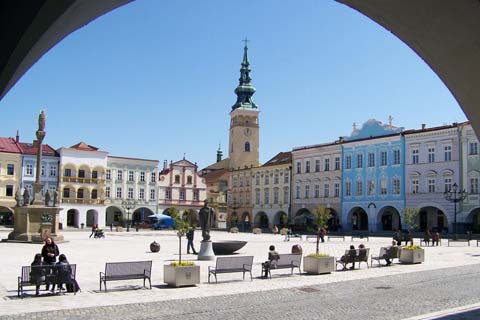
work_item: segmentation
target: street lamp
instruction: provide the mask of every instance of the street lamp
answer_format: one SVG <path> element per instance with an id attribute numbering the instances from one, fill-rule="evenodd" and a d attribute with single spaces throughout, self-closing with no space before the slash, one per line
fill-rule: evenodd
<path id="1" fill-rule="evenodd" d="M 458 186 L 455 182 L 452 187 L 447 191 L 445 191 L 444 195 L 446 200 L 447 200 L 454 203 L 454 238 L 456 241 L 457 237 L 457 203 L 461 202 L 467 197 L 467 193 L 464 189 L 460 191 L 458 190 Z"/>
<path id="2" fill-rule="evenodd" d="M 136 201 L 132 200 L 124 200 L 122 201 L 122 205 L 123 209 L 127 212 L 127 232 L 129 232 L 130 220 L 130 211 L 134 209 L 136 205 Z"/>

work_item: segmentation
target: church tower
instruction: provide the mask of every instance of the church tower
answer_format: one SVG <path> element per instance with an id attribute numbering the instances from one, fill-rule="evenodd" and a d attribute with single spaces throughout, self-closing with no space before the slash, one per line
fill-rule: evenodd
<path id="1" fill-rule="evenodd" d="M 259 113 L 258 106 L 253 102 L 252 97 L 256 90 L 251 83 L 250 70 L 249 68 L 247 40 L 245 40 L 245 44 L 243 58 L 241 65 L 240 73 L 239 84 L 235 90 L 237 97 L 237 101 L 232 107 L 230 114 L 229 149 L 229 169 L 236 169 L 259 165 L 259 124 L 258 117 Z"/>

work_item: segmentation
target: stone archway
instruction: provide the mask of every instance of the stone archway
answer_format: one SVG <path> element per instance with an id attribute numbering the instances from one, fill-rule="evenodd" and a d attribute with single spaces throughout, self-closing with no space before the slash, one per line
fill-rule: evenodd
<path id="1" fill-rule="evenodd" d="M 119 207 L 115 206 L 110 206 L 106 208 L 105 225 L 108 226 L 119 226 L 123 225 L 123 215 L 122 211 Z"/>
<path id="2" fill-rule="evenodd" d="M 13 225 L 13 222 L 14 212 L 11 208 L 2 206 L 0 206 L 0 225 Z"/>
<path id="3" fill-rule="evenodd" d="M 445 213 L 440 209 L 434 206 L 427 206 L 420 208 L 419 212 L 418 221 L 419 228 L 423 231 L 427 229 L 440 232 L 444 231 L 448 232 L 449 222 L 447 217 Z"/>
<path id="4" fill-rule="evenodd" d="M 280 228 L 287 226 L 288 222 L 288 214 L 283 211 L 278 211 L 275 215 L 274 219 L 273 224 Z"/>
<path id="5" fill-rule="evenodd" d="M 471 228 L 472 232 L 476 233 L 480 233 L 480 208 L 476 208 L 472 210 L 471 211 L 467 217 L 466 221 L 467 223 L 471 223 Z"/>
<path id="6" fill-rule="evenodd" d="M 389 206 L 385 206 L 380 209 L 377 215 L 377 230 L 382 231 L 387 231 L 402 230 L 400 214 L 395 207 Z"/>
<path id="7" fill-rule="evenodd" d="M 262 212 L 258 212 L 255 217 L 254 224 L 255 227 L 264 228 L 268 228 L 269 226 L 269 220 L 267 215 L 265 212 L 261 211 Z"/>
<path id="8" fill-rule="evenodd" d="M 349 218 L 349 222 L 352 228 L 352 230 L 360 230 L 367 231 L 368 229 L 368 215 L 366 211 L 363 208 L 359 207 L 356 207 L 352 208 L 348 216 Z"/>
<path id="9" fill-rule="evenodd" d="M 98 213 L 96 210 L 90 209 L 92 210 L 88 210 L 86 216 L 86 226 L 90 226 L 89 227 L 93 226 L 93 224 L 98 224 Z"/>
<path id="10" fill-rule="evenodd" d="M 153 211 L 148 208 L 144 207 L 139 207 L 141 208 L 136 208 L 135 210 L 132 214 L 132 221 L 134 224 L 141 223 L 145 221 L 146 221 L 148 216 L 153 214 Z"/>
<path id="11" fill-rule="evenodd" d="M 67 227 L 71 227 L 78 228 L 80 227 L 79 216 L 79 211 L 75 209 L 69 209 L 67 212 Z"/>
<path id="12" fill-rule="evenodd" d="M 327 222 L 327 227 L 329 231 L 334 231 L 332 232 L 338 231 L 342 228 L 341 226 L 340 219 L 337 212 L 333 209 L 332 208 L 328 208 L 330 213 L 330 217 L 328 221 Z"/>

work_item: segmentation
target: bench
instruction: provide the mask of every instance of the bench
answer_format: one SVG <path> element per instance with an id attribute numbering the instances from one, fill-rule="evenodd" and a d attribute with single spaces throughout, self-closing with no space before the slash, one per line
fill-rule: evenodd
<path id="1" fill-rule="evenodd" d="M 424 239 L 420 239 L 420 246 L 429 246 L 433 246 L 433 241 L 431 240 L 429 240 L 429 243 L 432 243 L 427 245 L 426 241 Z M 441 247 L 442 241 L 442 239 L 439 239 L 438 242 L 438 243 Z M 423 242 L 423 245 L 422 244 Z"/>
<path id="2" fill-rule="evenodd" d="M 344 270 L 345 268 L 346 270 L 346 265 L 350 263 L 354 263 L 358 262 L 360 267 L 361 262 L 365 262 L 367 264 L 367 268 L 369 268 L 368 261 L 369 252 L 369 248 L 364 248 L 366 249 L 355 249 L 355 256 L 353 257 L 350 256 L 350 250 L 345 250 L 345 255 L 344 253 L 345 258 L 342 260 L 341 258 L 336 260 L 336 264 L 338 267 L 338 264 L 342 265 Z"/>
<path id="3" fill-rule="evenodd" d="M 57 285 L 61 293 L 63 284 L 71 284 L 75 280 L 76 272 L 76 264 L 67 265 L 52 265 L 30 266 L 22 266 L 21 276 L 18 277 L 17 284 L 17 296 L 23 296 L 24 291 L 24 287 L 28 286 L 53 285 Z M 68 272 L 64 273 L 66 267 Z"/>
<path id="4" fill-rule="evenodd" d="M 456 239 L 448 239 L 448 246 L 450 246 L 451 241 L 452 243 L 459 242 L 468 243 L 468 246 L 470 246 L 470 239 L 463 239 L 460 238 Z M 478 245 L 478 239 L 477 241 L 477 247 Z"/>
<path id="5" fill-rule="evenodd" d="M 135 261 L 131 262 L 120 262 L 106 263 L 105 268 L 105 272 L 100 272 L 100 290 L 101 292 L 103 282 L 106 293 L 107 289 L 106 282 L 109 281 L 127 280 L 138 279 L 143 279 L 143 285 L 145 288 L 145 280 L 148 279 L 151 288 L 151 275 L 152 261 Z"/>
<path id="6" fill-rule="evenodd" d="M 327 235 L 327 241 L 330 241 L 330 239 L 336 239 L 334 238 L 343 239 L 344 242 L 345 240 L 345 236 L 341 235 Z"/>
<path id="7" fill-rule="evenodd" d="M 373 264 L 374 259 L 380 266 L 380 260 L 384 260 L 389 259 L 393 261 L 393 259 L 398 259 L 399 257 L 399 249 L 396 245 L 395 247 L 393 247 L 389 250 L 390 248 L 386 247 L 382 247 L 381 246 L 380 251 L 378 256 L 371 256 L 371 267 Z"/>
<path id="8" fill-rule="evenodd" d="M 298 239 L 302 240 L 302 235 L 298 234 L 293 234 L 295 233 L 288 234 L 288 232 L 285 236 L 284 242 L 285 241 L 289 241 L 291 237 L 292 238 L 300 238 Z"/>
<path id="9" fill-rule="evenodd" d="M 293 272 L 294 268 L 298 268 L 299 269 L 299 273 L 301 272 L 300 268 L 302 255 L 298 254 L 279 254 L 279 259 L 277 260 L 272 260 L 268 267 L 267 265 L 263 264 L 262 265 L 262 275 L 266 274 L 265 273 L 265 268 L 267 267 L 269 276 L 271 279 L 271 270 L 282 269 L 291 269 L 291 273 L 293 276 Z"/>
<path id="10" fill-rule="evenodd" d="M 305 238 L 306 241 L 308 241 L 308 239 L 312 239 L 312 238 L 316 240 L 317 239 L 317 235 L 306 235 Z"/>
<path id="11" fill-rule="evenodd" d="M 368 241 L 369 241 L 369 237 L 368 234 L 364 234 L 362 233 L 360 234 L 352 234 L 351 237 L 351 241 L 355 240 L 353 239 L 355 238 L 362 239 L 366 238 L 367 240 Z"/>
<path id="12" fill-rule="evenodd" d="M 217 284 L 217 273 L 230 273 L 243 272 L 243 280 L 245 280 L 245 273 L 249 271 L 252 281 L 252 273 L 251 273 L 253 262 L 253 256 L 237 256 L 233 257 L 218 257 L 216 261 L 216 267 L 208 266 L 208 283 L 210 283 L 210 277 L 213 273 Z"/>

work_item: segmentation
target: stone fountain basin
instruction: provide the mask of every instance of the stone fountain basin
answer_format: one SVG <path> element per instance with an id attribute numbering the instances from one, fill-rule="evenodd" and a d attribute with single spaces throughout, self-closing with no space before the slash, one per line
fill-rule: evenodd
<path id="1" fill-rule="evenodd" d="M 213 244 L 213 250 L 216 256 L 217 255 L 227 255 L 232 254 L 246 245 L 247 241 L 227 240 L 223 241 L 214 241 Z"/>

